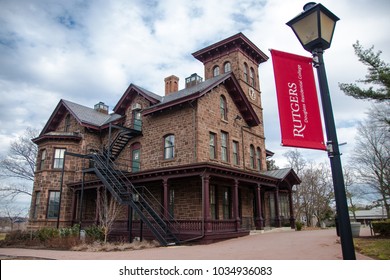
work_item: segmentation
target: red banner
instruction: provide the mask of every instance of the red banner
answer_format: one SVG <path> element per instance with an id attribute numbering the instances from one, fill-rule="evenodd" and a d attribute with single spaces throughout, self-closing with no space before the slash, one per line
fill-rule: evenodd
<path id="1" fill-rule="evenodd" d="M 282 146 L 288 146 L 313 149 L 326 150 L 319 107 L 312 64 L 312 58 L 300 56 L 275 50 L 271 50 L 277 94 L 280 122 L 282 141 Z"/>

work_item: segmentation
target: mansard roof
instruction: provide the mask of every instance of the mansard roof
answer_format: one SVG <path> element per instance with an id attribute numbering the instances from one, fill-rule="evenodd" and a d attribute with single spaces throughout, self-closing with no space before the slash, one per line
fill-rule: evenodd
<path id="1" fill-rule="evenodd" d="M 229 72 L 224 74 L 214 77 L 196 85 L 179 91 L 166 96 L 162 97 L 160 102 L 143 110 L 143 114 L 146 115 L 164 110 L 171 107 L 200 98 L 207 93 L 218 86 L 225 85 L 227 90 L 232 97 L 238 109 L 249 126 L 254 126 L 259 125 L 260 121 L 258 117 L 245 94 L 240 86 L 238 81 L 232 72 Z"/>
<path id="2" fill-rule="evenodd" d="M 107 114 L 99 112 L 92 108 L 87 107 L 67 100 L 61 99 L 49 119 L 42 131 L 40 135 L 46 134 L 55 130 L 60 122 L 68 112 L 78 121 L 78 123 L 83 126 L 95 129 L 100 129 L 111 122 L 113 122 L 120 119 L 122 116 L 114 113 L 112 114 Z"/>

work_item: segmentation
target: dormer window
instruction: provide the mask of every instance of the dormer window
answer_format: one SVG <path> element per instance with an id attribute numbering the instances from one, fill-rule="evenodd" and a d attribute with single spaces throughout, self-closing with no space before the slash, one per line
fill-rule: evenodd
<path id="1" fill-rule="evenodd" d="M 215 66 L 213 69 L 213 76 L 215 77 L 219 75 L 220 75 L 220 70 L 219 66 Z"/>

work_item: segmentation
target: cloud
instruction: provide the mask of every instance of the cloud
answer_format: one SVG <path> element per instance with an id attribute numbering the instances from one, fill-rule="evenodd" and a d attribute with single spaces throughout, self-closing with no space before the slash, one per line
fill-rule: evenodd
<path id="1" fill-rule="evenodd" d="M 269 55 L 268 49 L 272 48 L 308 56 L 285 22 L 301 12 L 304 1 L 296 0 L 290 1 L 274 0 L 270 1 L 246 0 L 228 1 L 206 0 L 190 1 L 168 0 L 163 1 L 151 0 L 88 1 L 82 0 L 59 1 L 53 0 L 32 1 L 28 0 L 3 1 L 0 13 L 0 94 L 2 98 L 0 105 L 0 153 L 5 153 L 10 140 L 24 132 L 26 126 L 43 127 L 61 97 L 90 107 L 102 100 L 112 108 L 131 82 L 163 96 L 164 78 L 172 74 L 180 77 L 180 87 L 184 88 L 184 78 L 194 73 L 204 75 L 203 65 L 192 57 L 191 53 L 241 31 L 262 50 Z M 390 40 L 384 31 L 384 26 L 390 26 L 388 14 L 390 2 L 386 0 L 375 1 L 375 5 L 363 0 L 352 1 L 345 0 L 335 1 L 325 0 L 321 2 L 342 19 L 337 23 L 332 47 L 324 53 L 335 118 L 339 128 L 339 140 L 353 144 L 349 138 L 355 132 L 354 124 L 364 117 L 370 102 L 358 101 L 344 95 L 338 88 L 338 82 L 352 82 L 364 76 L 366 69 L 357 59 L 351 45 L 358 40 L 365 46 L 375 45 L 376 49 L 384 51 L 383 58 L 389 62 L 390 53 L 385 52 Z M 260 65 L 259 74 L 263 105 L 267 148 L 275 152 L 275 159 L 284 165 L 283 153 L 290 148 L 280 146 L 280 133 L 272 65 L 271 60 Z M 325 152 L 301 150 L 309 158 L 326 158 Z"/>

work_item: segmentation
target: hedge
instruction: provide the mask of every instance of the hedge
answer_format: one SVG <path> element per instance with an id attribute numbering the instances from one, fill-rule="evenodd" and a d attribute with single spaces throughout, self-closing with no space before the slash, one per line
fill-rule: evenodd
<path id="1" fill-rule="evenodd" d="M 378 234 L 382 236 L 390 236 L 390 219 L 389 219 L 385 221 L 373 221 L 372 224 L 373 230 L 375 234 Z"/>

